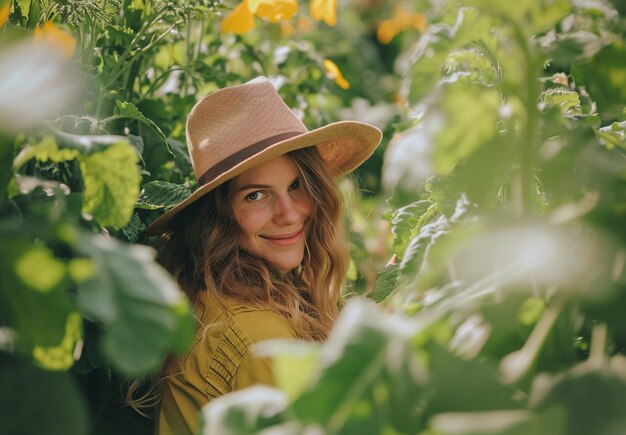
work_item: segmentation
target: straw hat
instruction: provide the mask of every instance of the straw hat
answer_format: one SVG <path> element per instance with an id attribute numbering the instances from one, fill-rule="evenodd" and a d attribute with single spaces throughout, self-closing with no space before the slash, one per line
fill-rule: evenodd
<path id="1" fill-rule="evenodd" d="M 172 217 L 222 183 L 239 175 L 251 168 L 291 151 L 315 145 L 332 175 L 337 178 L 355 169 L 370 156 L 381 141 L 382 134 L 379 129 L 371 125 L 355 121 L 340 121 L 309 131 L 300 120 L 288 107 L 281 98 L 270 81 L 263 76 L 241 85 L 224 88 L 208 95 L 194 106 L 188 117 L 186 127 L 187 143 L 198 187 L 189 197 L 175 206 L 151 224 L 145 232 L 154 235 L 167 230 L 167 224 Z"/>

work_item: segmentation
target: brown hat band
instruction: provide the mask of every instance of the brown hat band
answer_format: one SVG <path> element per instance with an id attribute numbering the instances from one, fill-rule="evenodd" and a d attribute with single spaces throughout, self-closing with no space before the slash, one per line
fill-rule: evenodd
<path id="1" fill-rule="evenodd" d="M 200 176 L 197 181 L 198 186 L 202 186 L 215 178 L 221 174 L 228 171 L 238 164 L 246 160 L 256 154 L 264 150 L 271 145 L 291 138 L 306 133 L 306 131 L 299 132 L 287 132 L 272 136 L 248 146 L 232 154 L 223 160 L 211 167 Z"/>

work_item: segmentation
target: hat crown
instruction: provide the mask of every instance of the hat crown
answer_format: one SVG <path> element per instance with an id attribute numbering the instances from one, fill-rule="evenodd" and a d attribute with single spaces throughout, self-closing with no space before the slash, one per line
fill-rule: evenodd
<path id="1" fill-rule="evenodd" d="M 194 106 L 187 120 L 186 130 L 188 147 L 196 179 L 205 183 L 211 179 L 211 169 L 242 152 L 264 141 L 281 140 L 286 137 L 306 133 L 306 127 L 283 101 L 270 81 L 264 77 L 244 84 L 222 89 L 208 95 Z"/>

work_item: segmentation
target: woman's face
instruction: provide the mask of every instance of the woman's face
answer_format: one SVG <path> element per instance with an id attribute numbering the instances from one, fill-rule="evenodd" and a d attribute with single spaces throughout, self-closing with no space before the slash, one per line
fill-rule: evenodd
<path id="1" fill-rule="evenodd" d="M 233 188 L 233 213 L 241 231 L 239 243 L 248 251 L 268 261 L 280 270 L 286 272 L 298 267 L 302 262 L 308 230 L 308 219 L 311 215 L 313 207 L 301 183 L 301 174 L 294 162 L 288 156 L 283 155 L 246 171 L 234 179 Z"/>

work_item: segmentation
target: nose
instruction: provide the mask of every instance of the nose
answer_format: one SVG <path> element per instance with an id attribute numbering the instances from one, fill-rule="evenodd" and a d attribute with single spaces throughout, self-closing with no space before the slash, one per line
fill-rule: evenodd
<path id="1" fill-rule="evenodd" d="M 275 203 L 274 214 L 274 222 L 278 225 L 284 225 L 291 224 L 297 222 L 300 217 L 300 213 L 296 201 L 288 194 L 278 196 Z"/>

